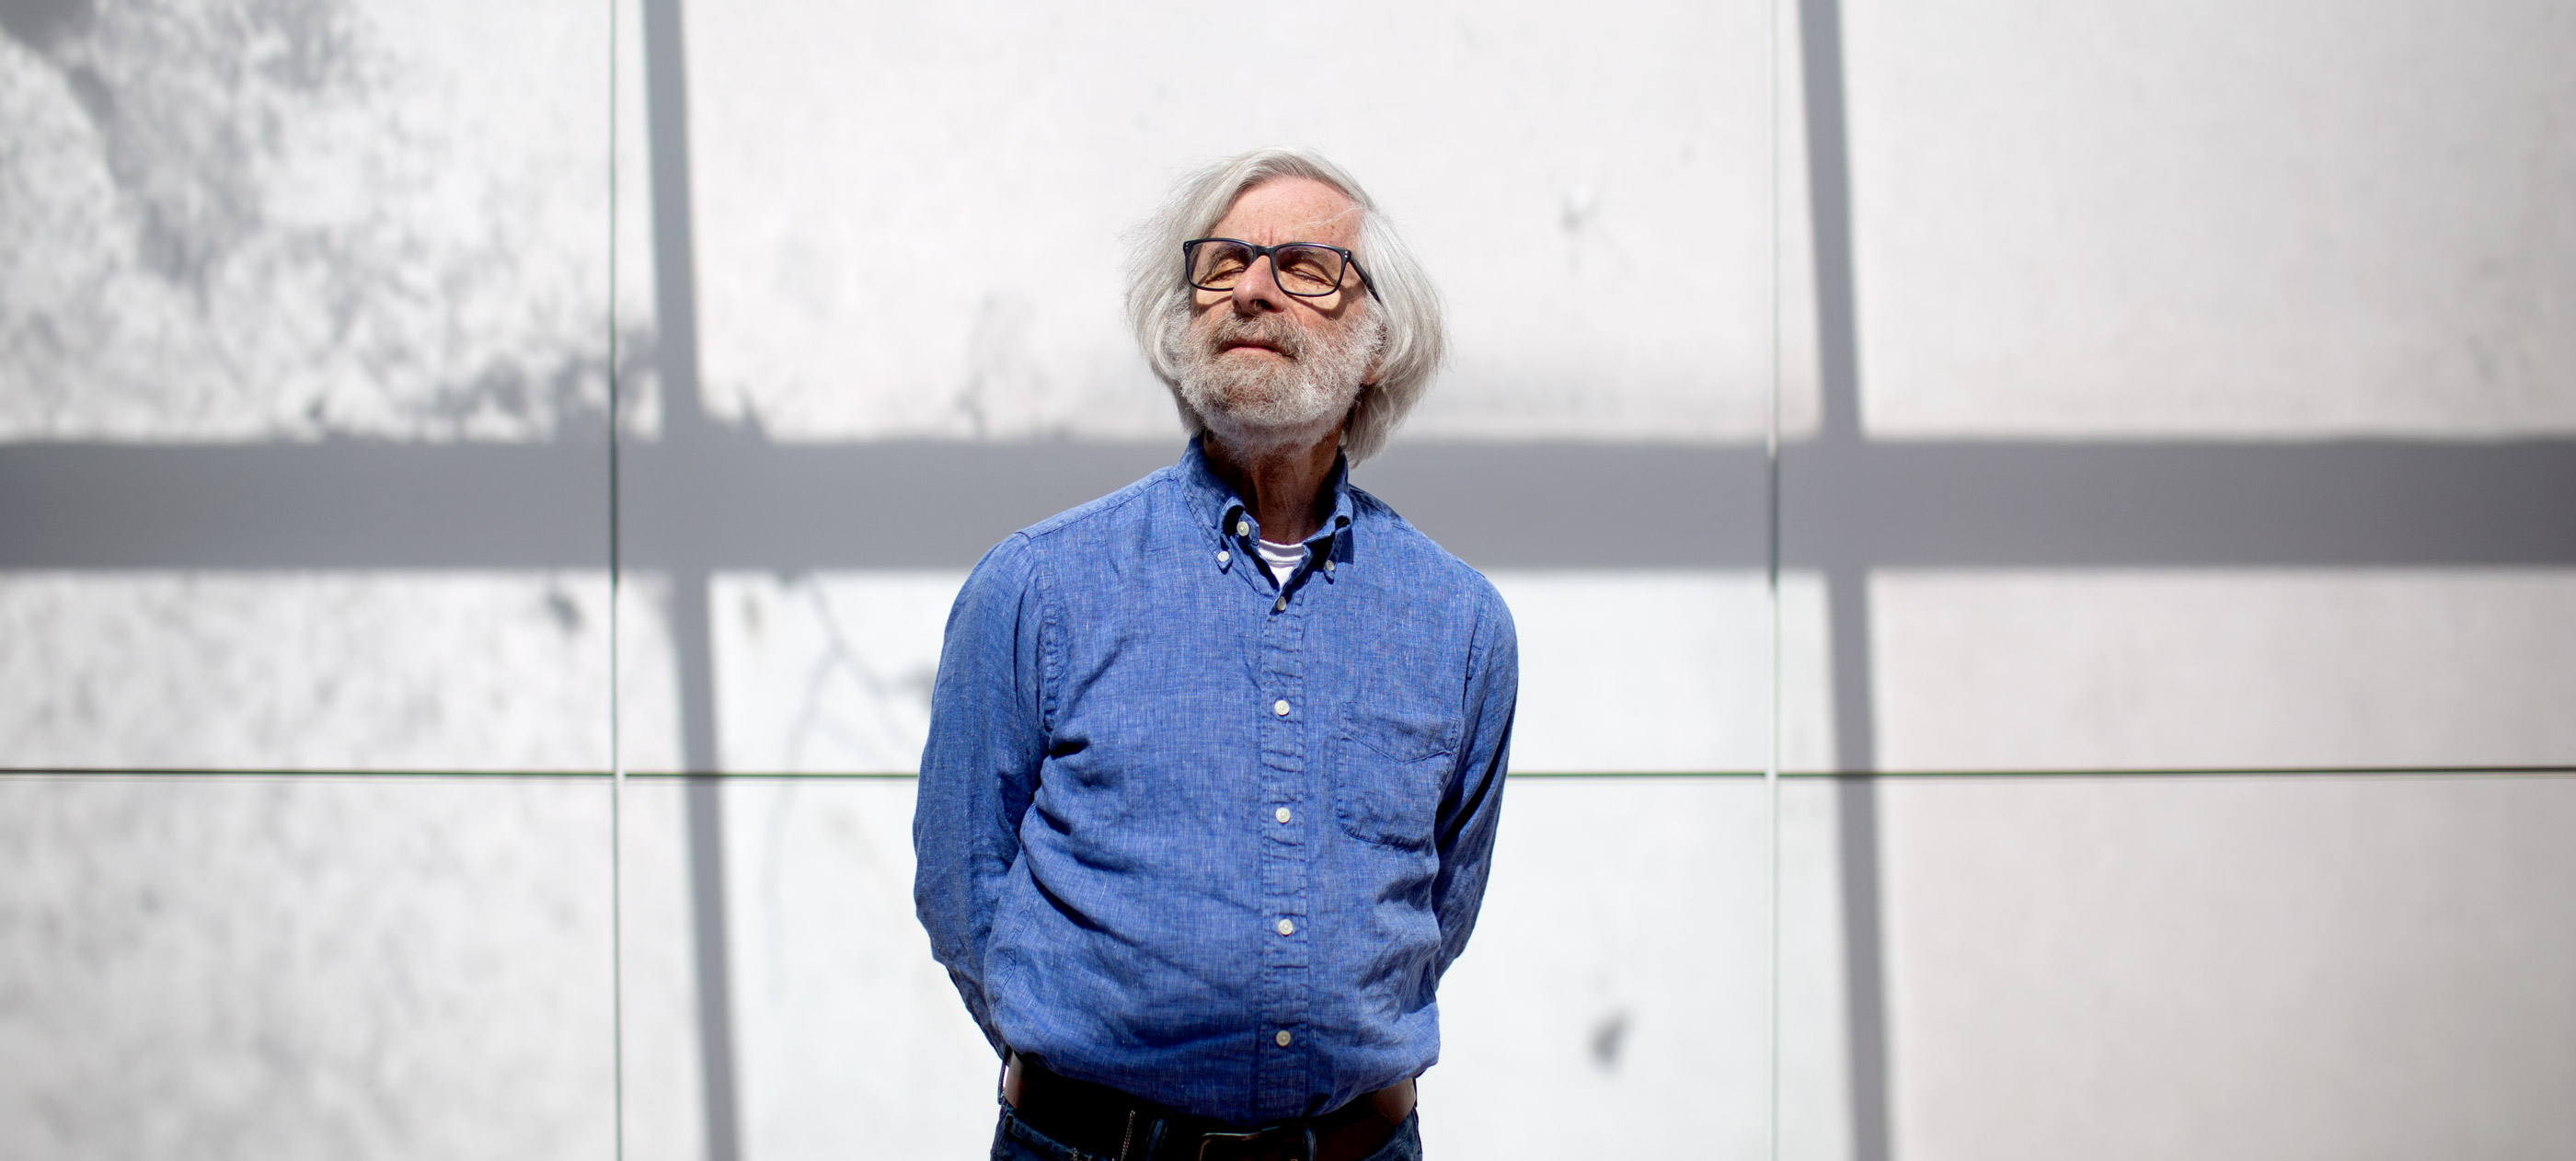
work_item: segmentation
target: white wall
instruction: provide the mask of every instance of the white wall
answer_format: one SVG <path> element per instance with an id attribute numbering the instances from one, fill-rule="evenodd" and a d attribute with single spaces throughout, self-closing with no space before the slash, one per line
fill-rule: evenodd
<path id="1" fill-rule="evenodd" d="M 702 409 L 781 445 L 1174 438 L 1178 428 L 1114 318 L 1120 238 L 1182 168 L 1262 142 L 1320 145 L 1364 177 L 1448 292 L 1459 355 L 1404 438 L 1700 448 L 1810 447 L 1820 410 L 1796 5 L 1514 3 L 1253 8 L 692 4 L 685 7 Z M 2576 568 L 2536 565 L 1875 569 L 1864 578 L 1870 704 L 1882 766 L 1919 770 L 2196 769 L 2176 778 L 1935 777 L 1882 784 L 1879 860 L 1893 1152 L 1914 1156 L 2541 1156 L 2569 1151 L 2576 950 L 2560 900 L 2575 758 Z M 1 574 L 0 1153 L 34 1156 L 602 1156 L 611 1148 L 610 919 L 621 924 L 626 1149 L 639 1158 L 703 1155 L 685 811 L 674 783 L 633 782 L 616 802 L 622 895 L 609 899 L 610 738 L 629 769 L 677 765 L 688 641 L 671 574 L 630 570 L 614 598 L 598 566 L 18 568 Z M 2567 7 L 2538 2 L 2083 6 L 2016 0 L 1849 1 L 1840 7 L 1862 436 L 1888 443 L 2422 440 L 2472 448 L 2576 432 L 2576 95 Z M 279 19 L 217 5 L 190 18 L 108 5 L 85 27 L 14 15 L 0 47 L 0 447 L 525 445 L 599 464 L 612 387 L 633 448 L 664 439 L 639 5 L 408 7 L 356 1 Z M 1445 1156 L 1583 1152 L 1577 1112 L 1610 1102 L 1622 1150 L 1754 1156 L 1771 1119 L 1765 802 L 1743 777 L 1516 779 L 1487 921 L 1445 993 L 1449 1054 L 1425 1082 L 1426 1135 Z M 747 1157 L 960 1152 L 990 1131 L 989 1064 L 909 919 L 906 781 L 772 776 L 727 785 L 725 880 Z M 1523 772 L 1707 773 L 1836 763 L 1831 578 L 1791 567 L 1775 608 L 1755 566 L 1493 567 L 1524 635 Z M 720 567 L 705 612 L 718 765 L 742 775 L 902 773 L 916 754 L 953 561 L 913 569 Z M 1838 800 L 1823 781 L 1783 788 L 1777 1125 L 1784 1157 L 1853 1152 Z M 2392 766 L 2421 776 L 2209 776 L 2208 771 Z M 13 481 L 7 512 L 87 512 Z M 319 777 L 332 770 L 486 771 L 417 781 Z M 198 773 L 66 779 L 27 771 L 69 766 Z M 1305 71 L 1277 63 L 1289 44 L 1331 44 Z M 2512 778 L 2441 770 L 2480 764 L 2558 768 Z"/>

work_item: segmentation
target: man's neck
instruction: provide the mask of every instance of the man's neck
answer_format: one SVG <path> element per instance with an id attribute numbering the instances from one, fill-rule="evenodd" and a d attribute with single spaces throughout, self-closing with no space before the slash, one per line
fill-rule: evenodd
<path id="1" fill-rule="evenodd" d="M 1318 441 L 1307 445 L 1257 449 L 1247 453 L 1235 451 L 1211 431 L 1202 437 L 1202 448 L 1211 470 L 1241 496 L 1259 524 L 1262 538 L 1275 543 L 1299 543 L 1316 532 L 1329 512 L 1331 500 L 1324 492 L 1338 454 L 1340 428 L 1338 424 Z"/>

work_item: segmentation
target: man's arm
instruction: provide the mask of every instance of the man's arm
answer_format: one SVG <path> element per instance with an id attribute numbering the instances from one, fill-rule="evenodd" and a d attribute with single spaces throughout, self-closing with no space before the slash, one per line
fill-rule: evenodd
<path id="1" fill-rule="evenodd" d="M 936 957 L 949 971 L 968 1009 L 998 1051 L 1005 1048 L 991 1017 L 983 972 L 999 890 L 1019 853 L 1018 828 L 1030 804 L 1045 746 L 1040 670 L 1041 610 L 1030 543 L 1016 535 L 986 554 L 965 583 L 949 616 L 934 689 L 928 741 L 921 761 L 913 836 L 917 862 L 914 902 Z"/>
<path id="2" fill-rule="evenodd" d="M 1488 589 L 1471 645 L 1465 696 L 1466 724 L 1451 792 L 1441 805 L 1437 843 L 1439 870 L 1434 887 L 1434 910 L 1442 932 L 1442 946 L 1434 974 L 1443 973 L 1465 947 L 1477 918 L 1489 871 L 1508 760 L 1508 750 L 1517 697 L 1517 643 L 1515 625 L 1499 596 Z"/>

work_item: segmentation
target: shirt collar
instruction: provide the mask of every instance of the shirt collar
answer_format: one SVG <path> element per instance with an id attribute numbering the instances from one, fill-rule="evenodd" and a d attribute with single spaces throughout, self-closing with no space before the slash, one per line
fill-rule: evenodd
<path id="1" fill-rule="evenodd" d="M 1180 460 L 1180 477 L 1190 497 L 1190 510 L 1223 541 L 1235 539 L 1237 522 L 1252 522 L 1254 535 L 1260 530 L 1241 498 L 1211 469 L 1202 447 L 1203 435 L 1193 435 Z M 1355 519 L 1348 483 L 1348 459 L 1338 453 L 1327 483 L 1333 498 L 1332 510 L 1319 529 L 1306 540 L 1310 543 L 1346 532 Z"/>

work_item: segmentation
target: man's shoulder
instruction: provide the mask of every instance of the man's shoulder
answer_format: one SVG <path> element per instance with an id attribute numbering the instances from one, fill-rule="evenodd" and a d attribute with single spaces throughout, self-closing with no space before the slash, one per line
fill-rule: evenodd
<path id="1" fill-rule="evenodd" d="M 1378 554 L 1404 575 L 1429 584 L 1432 588 L 1508 614 L 1499 592 L 1484 575 L 1415 526 L 1382 499 L 1354 485 L 1349 490 L 1354 516 L 1364 532 L 1379 543 L 1361 545 L 1362 550 Z"/>
<path id="2" fill-rule="evenodd" d="M 1153 496 L 1172 485 L 1177 468 L 1166 465 L 1113 492 L 1056 514 L 1020 530 L 1019 534 L 1039 543 L 1061 540 L 1076 540 L 1105 531 L 1141 516 Z"/>
<path id="3" fill-rule="evenodd" d="M 1166 465 L 1113 492 L 1058 513 L 1013 532 L 989 553 L 1021 559 L 1045 558 L 1062 553 L 1086 551 L 1102 539 L 1128 533 L 1144 523 L 1156 495 L 1174 486 L 1175 467 Z"/>

